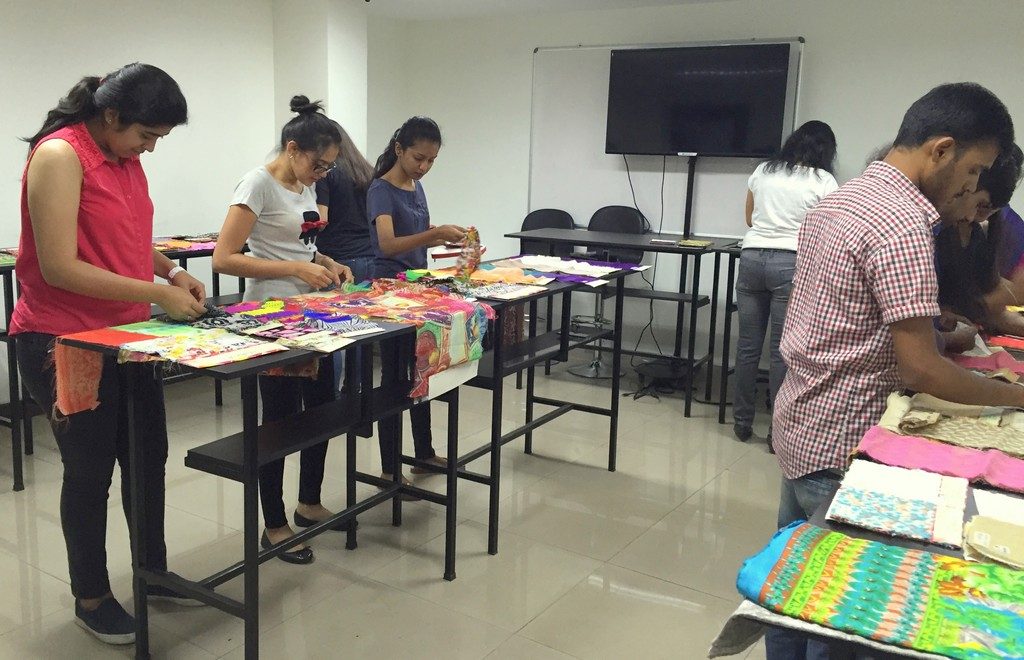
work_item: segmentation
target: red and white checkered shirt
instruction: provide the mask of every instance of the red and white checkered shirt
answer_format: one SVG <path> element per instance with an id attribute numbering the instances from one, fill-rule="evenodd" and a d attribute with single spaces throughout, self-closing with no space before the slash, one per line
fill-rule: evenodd
<path id="1" fill-rule="evenodd" d="M 773 441 L 784 475 L 791 480 L 823 469 L 845 469 L 849 455 L 870 426 L 877 423 L 884 410 L 887 395 L 901 386 L 889 324 L 909 318 L 939 315 L 932 229 L 939 217 L 935 208 L 903 173 L 882 161 L 875 161 L 859 177 L 848 182 L 808 212 L 799 232 L 796 270 L 781 342 L 781 353 L 789 369 L 778 394 L 773 417 Z"/>

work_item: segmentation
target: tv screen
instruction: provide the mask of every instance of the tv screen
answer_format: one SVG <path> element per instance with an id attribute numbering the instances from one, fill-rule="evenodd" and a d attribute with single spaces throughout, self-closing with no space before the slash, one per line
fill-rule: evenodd
<path id="1" fill-rule="evenodd" d="M 689 155 L 763 157 L 775 154 L 793 127 L 799 47 L 797 43 L 774 43 L 611 50 L 606 143 L 606 154 Z"/>

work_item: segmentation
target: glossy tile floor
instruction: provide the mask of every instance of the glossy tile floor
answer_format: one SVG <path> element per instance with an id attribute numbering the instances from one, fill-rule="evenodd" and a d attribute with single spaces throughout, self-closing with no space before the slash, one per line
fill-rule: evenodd
<path id="1" fill-rule="evenodd" d="M 298 567 L 274 560 L 261 567 L 261 653 L 264 658 L 382 657 L 399 658 L 701 658 L 739 598 L 733 584 L 740 561 L 760 548 L 774 531 L 780 470 L 759 437 L 743 444 L 732 437 L 730 425 L 717 425 L 717 407 L 695 404 L 693 418 L 684 419 L 679 395 L 621 400 L 618 471 L 607 472 L 607 418 L 571 412 L 534 433 L 534 455 L 524 455 L 520 441 L 506 446 L 502 460 L 499 554 L 486 554 L 486 492 L 483 486 L 460 480 L 457 580 L 442 581 L 444 512 L 440 506 L 420 502 L 406 503 L 402 528 L 391 527 L 388 506 L 361 516 L 358 550 L 346 551 L 341 533 L 315 538 L 316 563 Z M 36 455 L 26 458 L 26 491 L 10 492 L 9 434 L 0 435 L 0 583 L 0 658 L 79 658 L 131 656 L 131 647 L 106 647 L 75 627 L 59 513 L 60 460 L 47 425 L 36 419 Z M 183 466 L 186 448 L 241 429 L 237 384 L 227 388 L 224 408 L 214 407 L 210 381 L 191 381 L 168 386 L 170 456 L 167 466 L 167 539 L 172 570 L 197 579 L 241 558 L 241 486 Z M 156 604 L 150 611 L 154 658 L 243 658 L 241 621 L 209 608 L 180 608 Z M 115 485 L 109 503 L 108 560 L 115 593 L 131 611 L 129 538 Z M 538 377 L 538 393 L 606 406 L 609 394 L 608 382 L 581 381 L 557 367 L 550 378 Z M 463 387 L 459 436 L 464 451 L 486 442 L 491 393 Z M 343 503 L 344 447 L 339 440 L 331 449 L 322 500 L 335 509 Z M 504 424 L 510 428 L 523 418 L 523 397 L 507 379 Z M 360 440 L 360 469 L 380 470 L 376 440 Z M 297 492 L 298 461 L 288 459 L 285 490 L 290 498 Z M 444 404 L 435 404 L 435 447 L 443 447 Z M 425 487 L 442 489 L 442 477 L 420 477 Z M 223 587 L 227 594 L 241 596 L 239 579 Z M 757 645 L 746 657 L 763 658 L 763 645 Z M 486 473 L 486 457 L 471 467 Z"/>

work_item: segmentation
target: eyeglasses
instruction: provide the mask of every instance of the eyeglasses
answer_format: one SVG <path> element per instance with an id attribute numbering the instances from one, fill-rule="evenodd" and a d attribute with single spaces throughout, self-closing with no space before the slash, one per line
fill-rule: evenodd
<path id="1" fill-rule="evenodd" d="M 316 175 L 321 175 L 326 174 L 335 169 L 336 165 L 333 163 L 325 164 L 319 161 L 314 161 L 314 157 L 307 152 L 303 152 L 313 165 L 312 171 Z"/>

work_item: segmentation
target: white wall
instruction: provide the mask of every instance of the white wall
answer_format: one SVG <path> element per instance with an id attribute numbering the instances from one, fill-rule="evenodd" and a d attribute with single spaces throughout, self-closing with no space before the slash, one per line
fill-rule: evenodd
<path id="1" fill-rule="evenodd" d="M 364 3 L 334 2 L 329 7 L 327 29 L 328 71 L 328 107 L 330 116 L 342 124 L 359 149 L 365 153 L 367 145 L 368 44 L 367 14 Z"/>
<path id="2" fill-rule="evenodd" d="M 37 131 L 45 114 L 83 75 L 101 75 L 134 60 L 161 66 L 179 82 L 189 103 L 189 122 L 160 141 L 154 153 L 142 156 L 155 206 L 155 233 L 160 234 L 219 230 L 231 191 L 241 174 L 261 161 L 273 140 L 273 52 L 269 0 L 225 0 L 214 4 L 198 0 L 181 0 L 173 12 L 162 2 L 132 2 L 129 10 L 123 1 L 97 0 L 76 6 L 59 0 L 7 1 L 0 24 L 0 57 L 4 62 L 4 92 L 0 97 L 0 197 L 6 210 L 0 226 L 0 245 L 16 245 L 20 231 L 19 206 L 21 177 L 26 155 L 25 144 L 16 139 Z"/>
<path id="3" fill-rule="evenodd" d="M 1024 22 L 1024 3 L 1014 0 L 995 0 L 967 5 L 955 0 L 864 0 L 854 3 L 837 0 L 720 0 L 667 7 L 579 12 L 435 22 L 370 21 L 371 49 L 370 76 L 370 142 L 382 144 L 401 119 L 414 113 L 434 116 L 444 131 L 445 145 L 425 184 L 434 220 L 477 225 L 492 254 L 512 253 L 518 246 L 501 235 L 518 228 L 527 210 L 527 194 L 533 49 L 537 47 L 678 42 L 802 36 L 806 38 L 798 122 L 814 118 L 830 122 L 839 142 L 838 178 L 843 181 L 859 173 L 867 153 L 894 136 L 906 107 L 931 87 L 947 81 L 972 80 L 985 84 L 1005 101 L 1024 136 L 1024 87 L 1020 86 L 1017 62 L 1024 60 L 1024 44 L 1018 29 Z M 717 200 L 695 205 L 695 225 L 706 225 L 708 217 L 741 209 L 745 191 L 740 184 L 736 190 L 717 189 Z M 636 192 L 640 207 L 651 217 L 660 207 L 658 186 L 650 175 Z M 677 258 L 660 259 L 657 287 L 673 289 L 678 278 Z M 673 317 L 672 308 L 659 303 L 658 326 L 667 330 Z M 701 162 L 697 185 L 716 168 L 713 158 Z M 618 203 L 632 203 L 623 180 Z M 681 202 L 672 198 L 665 208 L 676 214 Z M 705 291 L 710 287 L 710 270 L 701 277 Z M 645 304 L 629 316 L 647 317 Z M 403 56 L 394 54 L 394 43 L 401 41 Z M 601 191 L 602 203 L 607 203 L 607 191 Z"/>

